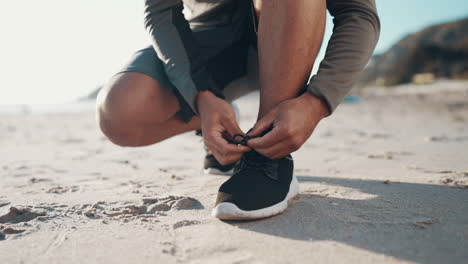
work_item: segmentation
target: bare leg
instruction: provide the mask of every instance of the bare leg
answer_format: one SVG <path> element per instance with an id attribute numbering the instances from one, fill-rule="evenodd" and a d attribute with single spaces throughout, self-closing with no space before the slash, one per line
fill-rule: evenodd
<path id="1" fill-rule="evenodd" d="M 283 101 L 296 97 L 298 93 L 309 77 L 317 54 L 320 48 L 323 38 L 325 24 L 326 6 L 326 0 L 255 0 L 256 12 L 260 14 L 258 34 L 259 64 L 260 104 L 259 119 L 265 115 L 273 108 Z"/>
<path id="2" fill-rule="evenodd" d="M 153 144 L 176 135 L 182 133 L 200 128 L 200 121 L 198 117 L 194 117 L 189 123 L 184 123 L 176 114 L 180 108 L 178 101 L 173 92 L 162 86 L 159 82 L 148 76 L 140 73 L 130 72 L 116 75 L 103 90 L 99 94 L 97 103 L 98 107 L 97 112 L 99 124 L 104 134 L 114 143 L 123 146 L 141 146 Z"/>

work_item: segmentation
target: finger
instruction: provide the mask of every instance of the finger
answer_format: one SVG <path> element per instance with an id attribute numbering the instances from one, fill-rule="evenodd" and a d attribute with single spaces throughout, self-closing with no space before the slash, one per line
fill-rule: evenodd
<path id="1" fill-rule="evenodd" d="M 243 153 L 235 153 L 227 154 L 221 153 L 217 151 L 212 151 L 212 153 L 220 164 L 225 165 L 233 163 L 237 161 L 242 157 Z"/>
<path id="2" fill-rule="evenodd" d="M 245 135 L 245 134 L 240 128 L 236 120 L 234 119 L 228 119 L 223 122 L 223 124 L 225 128 L 230 135 L 232 137 L 237 134 Z"/>
<path id="3" fill-rule="evenodd" d="M 229 164 L 227 160 L 225 159 L 225 155 L 224 155 L 221 153 L 217 151 L 212 151 L 212 153 L 217 161 L 222 165 L 224 165 Z"/>
<path id="4" fill-rule="evenodd" d="M 242 153 L 250 151 L 252 149 L 248 146 L 234 144 L 230 144 L 222 135 L 213 135 L 212 139 L 212 143 L 216 149 L 220 152 L 224 154 L 235 153 Z"/>
<path id="5" fill-rule="evenodd" d="M 250 139 L 248 142 L 248 146 L 249 146 L 254 149 L 263 149 L 269 147 L 282 141 L 286 138 L 285 137 L 282 127 L 274 127 L 270 132 L 261 137 Z"/>
<path id="6" fill-rule="evenodd" d="M 265 156 L 271 159 L 275 159 L 283 157 L 292 152 L 293 152 L 293 149 L 287 140 L 284 140 L 280 142 L 271 146 L 264 148 L 254 149 L 258 152 L 264 156 Z"/>
<path id="7" fill-rule="evenodd" d="M 302 145 L 304 142 L 295 138 L 290 138 L 290 137 L 275 145 L 261 151 L 264 151 L 266 155 L 272 159 L 278 159 L 283 157 L 298 150 Z"/>
<path id="8" fill-rule="evenodd" d="M 232 154 L 224 157 L 223 163 L 219 162 L 223 165 L 226 165 L 231 164 L 240 160 L 243 154 L 242 153 L 238 153 L 236 154 Z"/>
<path id="9" fill-rule="evenodd" d="M 254 137 L 258 136 L 264 131 L 268 129 L 272 126 L 276 116 L 275 112 L 271 112 L 269 113 L 258 121 L 257 122 L 254 126 L 248 133 L 249 136 Z"/>

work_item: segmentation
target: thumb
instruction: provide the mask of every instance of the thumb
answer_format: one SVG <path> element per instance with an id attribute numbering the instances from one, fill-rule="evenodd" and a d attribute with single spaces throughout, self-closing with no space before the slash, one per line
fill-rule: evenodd
<path id="1" fill-rule="evenodd" d="M 225 128 L 232 138 L 235 134 L 240 134 L 245 135 L 245 134 L 240 128 L 235 118 L 229 118 L 224 121 L 223 124 Z"/>
<path id="2" fill-rule="evenodd" d="M 274 111 L 271 111 L 265 116 L 259 120 L 257 122 L 254 126 L 248 133 L 249 136 L 254 137 L 258 136 L 264 131 L 270 128 L 272 125 L 276 117 L 276 115 Z"/>

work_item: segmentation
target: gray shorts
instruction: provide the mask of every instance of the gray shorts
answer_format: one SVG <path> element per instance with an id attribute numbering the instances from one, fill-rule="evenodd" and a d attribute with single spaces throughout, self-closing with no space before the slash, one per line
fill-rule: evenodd
<path id="1" fill-rule="evenodd" d="M 223 90 L 226 100 L 231 101 L 236 99 L 254 90 L 258 89 L 258 57 L 256 49 L 248 39 L 246 38 L 226 48 L 208 60 L 208 69 L 217 85 Z M 178 114 L 184 122 L 188 122 L 195 114 L 180 94 L 176 87 L 172 85 L 167 76 L 162 62 L 158 57 L 152 45 L 136 52 L 122 69 L 117 73 L 130 72 L 138 72 L 149 76 L 161 83 L 164 87 L 173 91 L 179 101 L 181 108 Z"/>

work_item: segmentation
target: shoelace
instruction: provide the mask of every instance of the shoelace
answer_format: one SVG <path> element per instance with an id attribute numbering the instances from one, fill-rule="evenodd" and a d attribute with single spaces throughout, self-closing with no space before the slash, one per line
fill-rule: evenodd
<path id="1" fill-rule="evenodd" d="M 234 171 L 238 171 L 242 169 L 250 170 L 254 170 L 262 172 L 268 177 L 274 180 L 278 180 L 275 173 L 274 173 L 277 168 L 277 163 L 255 151 L 252 151 L 245 153 L 236 167 Z M 236 134 L 228 141 L 232 144 L 238 144 L 242 145 L 247 146 L 248 139 L 249 140 L 256 137 L 240 134 Z M 266 133 L 270 130 L 268 130 L 263 133 Z"/>
<path id="2" fill-rule="evenodd" d="M 259 171 L 264 173 L 268 177 L 275 180 L 278 180 L 275 172 L 277 168 L 277 163 L 269 158 L 263 156 L 257 152 L 252 151 L 245 154 L 244 155 L 236 167 L 235 171 L 243 170 L 250 171 L 254 170 L 255 171 Z"/>
<path id="3" fill-rule="evenodd" d="M 235 134 L 228 142 L 232 144 L 238 144 L 242 145 L 247 146 L 248 139 L 249 140 L 258 137 L 262 137 L 273 129 L 273 126 L 272 126 L 261 133 L 260 135 L 252 137 L 252 136 L 240 134 Z M 247 133 L 247 134 L 251 132 L 253 129 L 252 127 Z M 240 137 L 240 141 L 239 139 Z"/>
<path id="4" fill-rule="evenodd" d="M 229 143 L 234 144 L 238 144 L 242 145 L 247 146 L 247 141 L 250 139 L 254 138 L 247 135 L 237 134 L 235 134 L 229 141 Z M 241 138 L 239 141 L 238 138 Z"/>

